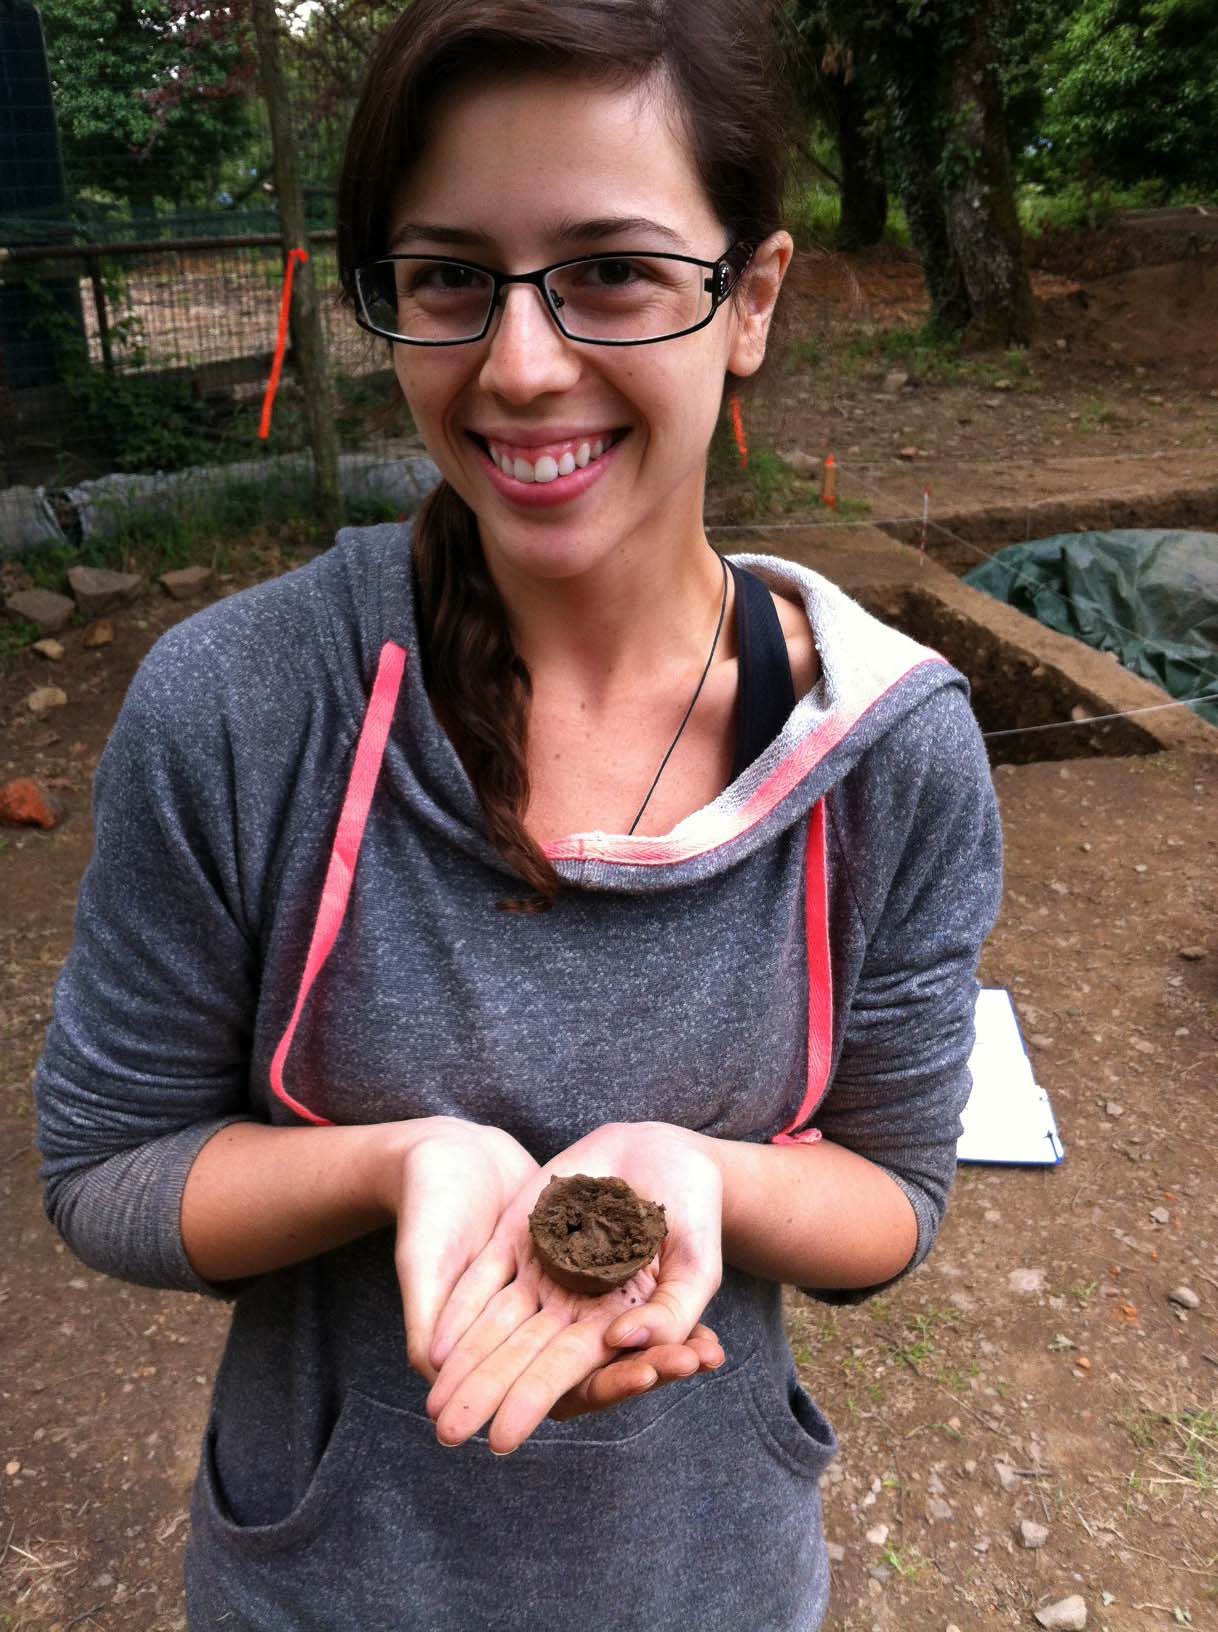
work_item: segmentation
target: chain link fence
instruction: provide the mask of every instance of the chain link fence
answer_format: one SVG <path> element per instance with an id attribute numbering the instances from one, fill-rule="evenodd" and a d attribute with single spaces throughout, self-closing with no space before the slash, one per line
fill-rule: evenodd
<path id="1" fill-rule="evenodd" d="M 275 351 L 287 254 L 274 199 L 269 125 L 260 95 L 250 19 L 238 3 L 202 15 L 183 0 L 42 0 L 0 0 L 0 557 L 148 524 L 197 527 L 216 500 L 228 526 L 238 513 L 251 526 L 307 513 L 311 470 L 306 421 L 290 344 L 267 439 L 258 429 Z M 283 0 L 279 8 L 313 268 L 320 292 L 349 519 L 369 519 L 410 509 L 429 479 L 383 345 L 361 331 L 338 301 L 333 223 L 335 178 L 360 61 L 386 10 L 364 3 L 316 8 Z"/>

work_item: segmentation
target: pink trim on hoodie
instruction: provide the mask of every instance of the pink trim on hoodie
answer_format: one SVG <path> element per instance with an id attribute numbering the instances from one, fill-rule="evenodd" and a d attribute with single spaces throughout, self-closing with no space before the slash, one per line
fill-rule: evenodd
<path id="1" fill-rule="evenodd" d="M 305 966 L 291 1019 L 276 1049 L 269 1069 L 273 1094 L 304 1120 L 321 1127 L 334 1124 L 310 1110 L 290 1095 L 283 1084 L 283 1070 L 306 999 L 337 938 L 346 911 L 355 870 L 406 663 L 406 650 L 393 642 L 386 642 L 381 649 L 372 695 L 365 714 L 326 873 Z"/>
<path id="2" fill-rule="evenodd" d="M 809 823 L 806 851 L 805 918 L 809 996 L 808 1001 L 807 1084 L 801 1107 L 787 1127 L 768 1142 L 779 1145 L 817 1142 L 822 1134 L 815 1128 L 796 1129 L 810 1118 L 827 1089 L 832 1052 L 833 985 L 829 935 L 828 887 L 825 801 L 823 796 L 815 805 Z"/>
<path id="3" fill-rule="evenodd" d="M 569 835 L 544 847 L 549 860 L 591 861 L 634 866 L 670 865 L 689 860 L 734 840 L 769 815 L 820 762 L 850 733 L 856 723 L 912 672 L 928 662 L 946 663 L 942 655 L 925 649 L 865 701 L 841 707 L 814 732 L 802 739 L 743 804 L 735 808 L 707 807 L 684 821 L 670 835 L 648 836 L 611 835 L 597 832 Z"/>

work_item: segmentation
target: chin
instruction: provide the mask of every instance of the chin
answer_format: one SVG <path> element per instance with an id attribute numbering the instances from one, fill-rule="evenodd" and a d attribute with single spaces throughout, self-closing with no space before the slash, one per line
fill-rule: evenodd
<path id="1" fill-rule="evenodd" d="M 606 540 L 601 529 L 592 528 L 593 538 L 585 527 L 574 536 L 564 534 L 566 530 L 539 528 L 534 525 L 526 528 L 495 529 L 489 537 L 485 526 L 482 531 L 484 546 L 488 554 L 514 571 L 535 579 L 555 582 L 579 577 L 595 569 L 614 553 L 616 540 Z"/>

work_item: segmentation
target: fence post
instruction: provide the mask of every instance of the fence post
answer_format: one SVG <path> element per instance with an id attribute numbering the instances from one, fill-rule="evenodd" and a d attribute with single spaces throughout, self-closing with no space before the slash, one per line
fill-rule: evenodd
<path id="1" fill-rule="evenodd" d="M 334 533 L 342 523 L 342 507 L 333 398 L 319 309 L 313 258 L 298 265 L 294 289 L 295 331 L 294 360 L 299 370 L 314 465 L 314 495 L 319 516 L 327 533 Z M 277 206 L 286 248 L 308 248 L 303 200 L 296 163 L 296 148 L 279 48 L 279 26 L 274 0 L 251 0 L 257 42 L 260 80 L 271 126 Z"/>
<path id="2" fill-rule="evenodd" d="M 91 255 L 86 258 L 86 265 L 93 292 L 104 371 L 108 374 L 114 373 L 112 349 L 104 284 L 100 263 L 96 255 Z"/>

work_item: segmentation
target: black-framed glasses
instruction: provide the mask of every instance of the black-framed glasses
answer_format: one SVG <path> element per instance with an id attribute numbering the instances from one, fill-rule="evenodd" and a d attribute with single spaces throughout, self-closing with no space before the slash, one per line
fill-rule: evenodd
<path id="1" fill-rule="evenodd" d="M 423 346 L 446 346 L 480 341 L 489 332 L 503 289 L 519 283 L 534 285 L 559 332 L 569 340 L 588 344 L 622 346 L 649 344 L 694 332 L 709 323 L 749 263 L 756 246 L 740 240 L 713 263 L 671 253 L 612 252 L 563 261 L 527 274 L 508 275 L 478 264 L 447 257 L 391 254 L 356 270 L 356 318 L 362 327 L 394 342 Z"/>

